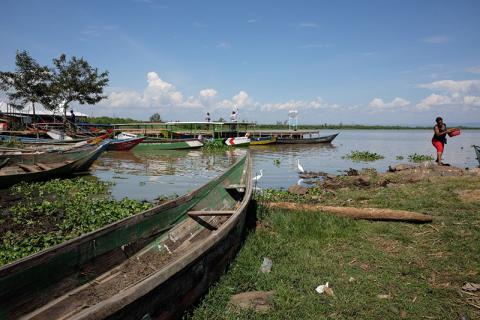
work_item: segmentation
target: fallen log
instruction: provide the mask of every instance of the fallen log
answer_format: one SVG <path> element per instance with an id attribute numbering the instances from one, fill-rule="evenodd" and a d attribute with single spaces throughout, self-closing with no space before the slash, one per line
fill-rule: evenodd
<path id="1" fill-rule="evenodd" d="M 303 204 L 287 202 L 271 202 L 267 205 L 272 208 L 276 208 L 301 211 L 322 212 L 331 213 L 342 217 L 346 217 L 354 219 L 360 219 L 380 221 L 396 221 L 403 222 L 426 223 L 432 222 L 432 218 L 431 216 L 415 212 L 400 210 L 387 209 L 383 208 L 366 208 L 344 207 L 333 206 L 315 205 Z"/>

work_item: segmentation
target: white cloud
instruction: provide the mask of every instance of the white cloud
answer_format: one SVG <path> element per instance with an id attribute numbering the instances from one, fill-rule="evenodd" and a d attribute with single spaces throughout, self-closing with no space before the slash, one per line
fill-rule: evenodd
<path id="1" fill-rule="evenodd" d="M 428 110 L 435 106 L 440 106 L 451 105 L 453 102 L 451 97 L 446 95 L 432 94 L 420 101 L 416 106 L 417 110 L 422 111 Z"/>
<path id="2" fill-rule="evenodd" d="M 251 104 L 252 101 L 251 100 L 248 95 L 245 91 L 241 91 L 231 99 L 236 106 L 241 107 Z"/>
<path id="3" fill-rule="evenodd" d="M 480 107 L 480 96 L 465 96 L 464 98 L 463 96 L 464 103 L 466 106 L 479 107 Z"/>
<path id="4" fill-rule="evenodd" d="M 427 43 L 434 44 L 442 44 L 447 42 L 451 40 L 446 36 L 442 35 L 434 35 L 436 36 L 432 36 L 424 38 L 423 41 Z"/>
<path id="5" fill-rule="evenodd" d="M 288 110 L 293 110 L 322 109 L 337 109 L 342 108 L 337 104 L 333 104 L 328 102 L 320 97 L 308 101 L 298 100 L 291 100 L 286 102 L 272 103 L 267 103 L 259 105 L 260 109 L 263 111 Z"/>
<path id="6" fill-rule="evenodd" d="M 419 87 L 434 90 L 451 92 L 452 93 L 465 93 L 472 92 L 480 90 L 480 80 L 465 80 L 461 81 L 449 80 L 443 80 L 437 81 L 431 83 L 423 84 L 419 85 Z"/>
<path id="7" fill-rule="evenodd" d="M 390 110 L 401 108 L 410 105 L 410 101 L 407 100 L 399 97 L 394 98 L 391 102 L 385 102 L 380 98 L 376 97 L 368 105 L 371 109 L 379 111 Z"/>
<path id="8" fill-rule="evenodd" d="M 300 22 L 298 25 L 299 27 L 304 28 L 317 28 L 319 27 L 317 23 L 313 22 Z"/>
<path id="9" fill-rule="evenodd" d="M 471 73 L 480 74 L 480 66 L 473 66 L 468 68 L 465 70 Z"/>

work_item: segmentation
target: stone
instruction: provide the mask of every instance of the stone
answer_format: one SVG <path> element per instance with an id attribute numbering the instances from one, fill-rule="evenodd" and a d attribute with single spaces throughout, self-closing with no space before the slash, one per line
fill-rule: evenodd
<path id="1" fill-rule="evenodd" d="M 307 193 L 308 189 L 307 187 L 297 185 L 297 184 L 290 186 L 288 189 L 289 192 L 294 194 L 301 195 L 305 195 Z"/>
<path id="2" fill-rule="evenodd" d="M 255 312 L 264 313 L 268 311 L 272 308 L 272 302 L 275 291 L 251 291 L 249 292 L 245 292 L 234 295 L 230 298 L 229 305 L 232 309 L 254 310 Z"/>

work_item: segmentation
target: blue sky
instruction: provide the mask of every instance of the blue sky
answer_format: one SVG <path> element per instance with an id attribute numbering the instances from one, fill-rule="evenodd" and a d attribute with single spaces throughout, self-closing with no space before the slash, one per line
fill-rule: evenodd
<path id="1" fill-rule="evenodd" d="M 300 123 L 429 124 L 436 115 L 442 115 L 451 123 L 480 122 L 480 1 L 470 1 L 181 1 L 138 0 L 112 1 L 19 1 L 3 0 L 0 15 L 0 70 L 13 70 L 15 50 L 28 50 L 41 64 L 51 64 L 51 59 L 63 53 L 86 58 L 94 66 L 110 72 L 110 82 L 106 92 L 110 98 L 95 106 L 80 106 L 74 108 L 90 115 L 128 116 L 144 120 L 157 111 L 167 120 L 203 120 L 206 111 L 210 111 L 215 119 L 228 116 L 234 106 L 238 106 L 241 120 L 264 122 L 282 121 L 287 119 L 288 110 L 298 109 Z"/>

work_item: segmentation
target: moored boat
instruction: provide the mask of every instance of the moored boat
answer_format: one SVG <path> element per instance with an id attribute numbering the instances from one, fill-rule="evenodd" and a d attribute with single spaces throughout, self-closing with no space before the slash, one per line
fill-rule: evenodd
<path id="1" fill-rule="evenodd" d="M 472 147 L 474 148 L 476 155 L 477 160 L 478 160 L 480 166 L 480 146 L 473 145 Z"/>
<path id="2" fill-rule="evenodd" d="M 136 146 L 135 149 L 141 149 L 164 150 L 171 150 L 186 149 L 190 149 L 199 148 L 203 146 L 202 142 L 196 139 L 157 139 L 147 138 Z"/>
<path id="3" fill-rule="evenodd" d="M 10 158 L 5 158 L 1 161 L 2 165 L 0 168 L 0 189 L 6 188 L 17 183 L 24 181 L 28 182 L 33 181 L 49 180 L 50 179 L 65 176 L 77 172 L 86 171 L 91 165 L 100 155 L 106 148 L 109 142 L 104 142 L 93 150 L 91 150 L 85 154 L 77 154 L 77 158 L 71 159 L 60 158 L 57 162 L 42 162 L 36 161 L 30 164 L 21 163 L 20 161 L 10 163 Z"/>
<path id="4" fill-rule="evenodd" d="M 246 137 L 231 137 L 223 139 L 224 144 L 225 144 L 228 146 L 235 146 L 239 147 L 244 146 L 249 146 L 251 142 L 250 138 Z"/>
<path id="5" fill-rule="evenodd" d="M 251 161 L 249 156 L 245 156 L 228 169 L 225 173 L 196 190 L 176 199 L 82 236 L 7 265 L 0 268 L 0 314 L 6 318 L 43 319 L 83 319 L 124 318 L 135 319 L 160 318 L 164 319 L 178 317 L 205 293 L 210 283 L 219 277 L 228 263 L 233 258 L 240 246 L 249 202 L 252 194 L 251 171 Z"/>
<path id="6" fill-rule="evenodd" d="M 250 145 L 263 145 L 272 144 L 276 143 L 277 139 L 276 137 L 268 136 L 264 136 L 262 137 L 250 137 Z"/>
<path id="7" fill-rule="evenodd" d="M 321 136 L 318 134 L 309 134 L 297 135 L 293 134 L 289 136 L 290 135 L 285 135 L 277 137 L 277 143 L 280 144 L 305 144 L 326 143 L 330 143 L 337 137 L 339 133 L 334 134 L 326 136 Z"/>
<path id="8" fill-rule="evenodd" d="M 137 138 L 117 139 L 111 139 L 108 146 L 107 150 L 114 151 L 127 151 L 132 149 L 142 142 L 146 138 L 142 137 Z"/>

